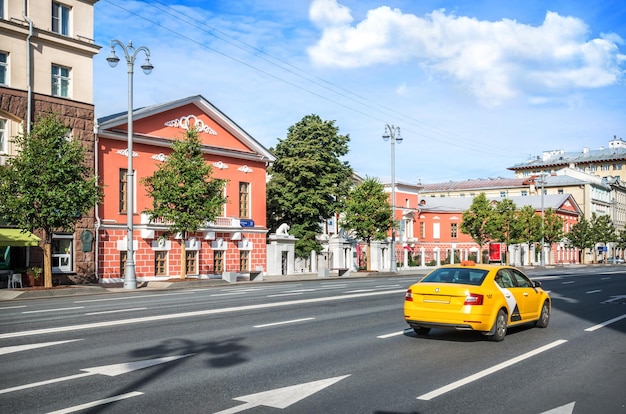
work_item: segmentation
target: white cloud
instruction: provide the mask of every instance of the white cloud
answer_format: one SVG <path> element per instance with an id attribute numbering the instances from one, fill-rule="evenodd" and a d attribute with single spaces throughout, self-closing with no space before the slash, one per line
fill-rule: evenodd
<path id="1" fill-rule="evenodd" d="M 314 0 L 310 6 L 309 13 L 310 20 L 319 27 L 324 28 L 342 26 L 346 26 L 350 24 L 353 19 L 350 12 L 350 9 L 342 5 L 339 5 L 336 0 Z"/>
<path id="2" fill-rule="evenodd" d="M 323 32 L 318 42 L 308 50 L 310 58 L 317 65 L 350 68 L 417 60 L 423 68 L 455 80 L 458 85 L 467 89 L 484 105 L 493 106 L 522 95 L 526 96 L 569 93 L 572 88 L 595 88 L 616 84 L 624 74 L 621 65 L 625 57 L 619 53 L 618 45 L 624 42 L 615 34 L 604 34 L 601 38 L 589 39 L 587 25 L 579 18 L 562 16 L 554 12 L 547 12 L 544 22 L 539 26 L 531 26 L 509 19 L 492 22 L 450 14 L 442 10 L 434 11 L 423 18 L 384 6 L 369 11 L 364 19 L 354 25 L 349 24 L 350 11 L 333 0 L 316 0 L 311 7 L 311 15 L 322 16 L 341 9 L 341 16 L 334 22 L 320 18 L 315 21 Z"/>

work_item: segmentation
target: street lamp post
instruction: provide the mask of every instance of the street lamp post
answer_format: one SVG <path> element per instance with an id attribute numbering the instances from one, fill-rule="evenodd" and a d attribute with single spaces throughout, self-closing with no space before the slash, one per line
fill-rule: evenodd
<path id="1" fill-rule="evenodd" d="M 397 266 L 395 244 L 396 240 L 395 217 L 395 143 L 400 144 L 403 139 L 400 134 L 400 127 L 387 124 L 385 126 L 385 132 L 383 136 L 384 141 L 386 142 L 390 140 L 391 146 L 391 198 L 392 216 L 393 222 L 392 226 L 391 243 L 390 266 L 390 272 L 397 272 Z"/>
<path id="2" fill-rule="evenodd" d="M 544 244 L 545 240 L 544 233 L 544 193 L 545 177 L 543 173 L 542 173 L 540 178 L 541 190 L 541 241 L 540 260 L 540 264 L 542 267 L 545 266 L 544 249 Z"/>
<path id="3" fill-rule="evenodd" d="M 118 64 L 120 60 L 115 53 L 115 47 L 118 46 L 123 50 L 127 64 L 128 76 L 128 132 L 127 139 L 128 143 L 127 154 L 128 160 L 127 183 L 127 253 L 124 280 L 124 289 L 137 289 L 135 269 L 133 239 L 133 205 L 134 191 L 133 182 L 134 178 L 133 165 L 133 70 L 135 61 L 137 54 L 142 50 L 145 54 L 147 60 L 140 66 L 146 75 L 150 74 L 154 67 L 149 60 L 150 56 L 150 52 L 148 48 L 144 46 L 135 49 L 130 41 L 127 46 L 118 40 L 113 39 L 110 44 L 111 50 L 110 56 L 106 59 L 110 66 L 114 67 Z"/>

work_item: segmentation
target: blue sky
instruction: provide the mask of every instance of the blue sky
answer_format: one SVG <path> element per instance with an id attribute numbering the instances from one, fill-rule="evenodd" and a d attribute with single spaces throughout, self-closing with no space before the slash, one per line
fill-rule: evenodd
<path id="1" fill-rule="evenodd" d="M 579 151 L 606 147 L 613 136 L 626 139 L 626 3 L 621 0 L 588 1 L 492 0 L 439 1 L 435 0 L 239 0 L 235 1 L 165 0 L 147 1 L 101 0 L 95 4 L 95 41 L 103 47 L 94 60 L 96 117 L 127 110 L 127 77 L 124 64 L 112 69 L 106 63 L 111 38 L 150 48 L 154 71 L 148 77 L 136 66 L 134 78 L 134 108 L 201 94 L 269 149 L 286 137 L 288 128 L 310 113 L 335 122 L 342 134 L 350 134 L 350 152 L 346 159 L 360 176 L 390 177 L 390 145 L 381 139 L 386 123 L 400 127 L 403 142 L 396 145 L 396 180 L 429 183 L 514 175 L 508 168 L 549 150 Z"/>

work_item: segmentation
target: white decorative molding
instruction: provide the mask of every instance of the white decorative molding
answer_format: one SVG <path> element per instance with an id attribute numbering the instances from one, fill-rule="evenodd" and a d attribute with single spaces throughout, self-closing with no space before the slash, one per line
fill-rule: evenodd
<path id="1" fill-rule="evenodd" d="M 126 157 L 128 157 L 128 149 L 117 150 L 117 154 L 122 155 Z M 137 152 L 133 151 L 133 158 L 135 158 L 139 157 L 139 154 Z"/>
<path id="2" fill-rule="evenodd" d="M 218 239 L 214 241 L 211 243 L 213 251 L 214 250 L 226 250 L 227 246 L 223 238 L 218 238 Z"/>
<path id="3" fill-rule="evenodd" d="M 254 170 L 246 165 L 244 165 L 240 167 L 239 166 L 238 171 L 240 171 L 246 173 L 252 173 L 253 171 Z"/>
<path id="4" fill-rule="evenodd" d="M 228 167 L 228 165 L 224 163 L 220 160 L 220 161 L 213 163 L 212 166 L 221 170 L 223 169 L 227 169 Z"/>
<path id="5" fill-rule="evenodd" d="M 151 229 L 141 229 L 141 235 L 142 239 L 154 239 L 155 235 L 155 231 Z"/>
<path id="6" fill-rule="evenodd" d="M 151 159 L 158 161 L 164 162 L 166 161 L 168 157 L 164 154 L 163 153 L 159 153 L 152 156 Z"/>
<path id="7" fill-rule="evenodd" d="M 163 124 L 166 126 L 173 127 L 182 129 L 187 130 L 191 127 L 195 128 L 198 132 L 202 132 L 207 133 L 211 135 L 217 135 L 217 132 L 207 125 L 205 125 L 203 121 L 199 119 L 194 115 L 191 114 L 186 116 L 181 116 L 180 118 L 168 121 Z"/>
<path id="8" fill-rule="evenodd" d="M 200 240 L 196 239 L 195 237 L 191 237 L 190 239 L 185 242 L 186 248 L 186 250 L 193 250 L 195 251 L 200 250 Z"/>
<path id="9" fill-rule="evenodd" d="M 163 237 L 161 237 L 157 240 L 153 240 L 152 243 L 152 249 L 156 251 L 167 251 L 171 250 L 171 241 Z"/>
<path id="10" fill-rule="evenodd" d="M 215 238 L 215 232 L 213 231 L 208 231 L 204 232 L 204 239 L 207 240 L 214 240 Z"/>

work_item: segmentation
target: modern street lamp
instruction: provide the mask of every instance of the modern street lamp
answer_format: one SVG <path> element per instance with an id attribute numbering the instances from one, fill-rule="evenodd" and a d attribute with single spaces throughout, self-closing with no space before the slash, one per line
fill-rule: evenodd
<path id="1" fill-rule="evenodd" d="M 545 175 L 542 173 L 540 177 L 541 191 L 541 233 L 542 237 L 541 239 L 540 262 L 540 266 L 545 266 L 544 249 L 544 244 L 545 240 L 544 233 L 544 195 Z"/>
<path id="2" fill-rule="evenodd" d="M 382 137 L 386 143 L 389 139 L 391 143 L 391 196 L 392 218 L 394 222 L 392 226 L 390 263 L 390 272 L 397 272 L 397 266 L 395 244 L 396 241 L 395 218 L 395 143 L 400 144 L 403 139 L 400 134 L 400 127 L 387 124 L 385 126 L 385 132 Z"/>
<path id="3" fill-rule="evenodd" d="M 127 154 L 128 158 L 127 184 L 127 253 L 124 280 L 124 289 L 137 289 L 135 269 L 133 239 L 133 205 L 134 191 L 133 182 L 134 178 L 133 165 L 133 70 L 135 61 L 137 54 L 141 51 L 145 52 L 146 60 L 140 67 L 146 75 L 150 74 L 154 67 L 149 60 L 150 56 L 150 52 L 148 48 L 144 46 L 135 49 L 132 44 L 132 41 L 126 46 L 118 40 L 113 39 L 110 44 L 111 50 L 110 56 L 106 59 L 110 66 L 114 67 L 119 63 L 120 59 L 115 53 L 115 46 L 120 46 L 124 53 L 127 64 L 128 76 L 128 113 L 127 117 L 128 121 L 128 140 Z"/>

